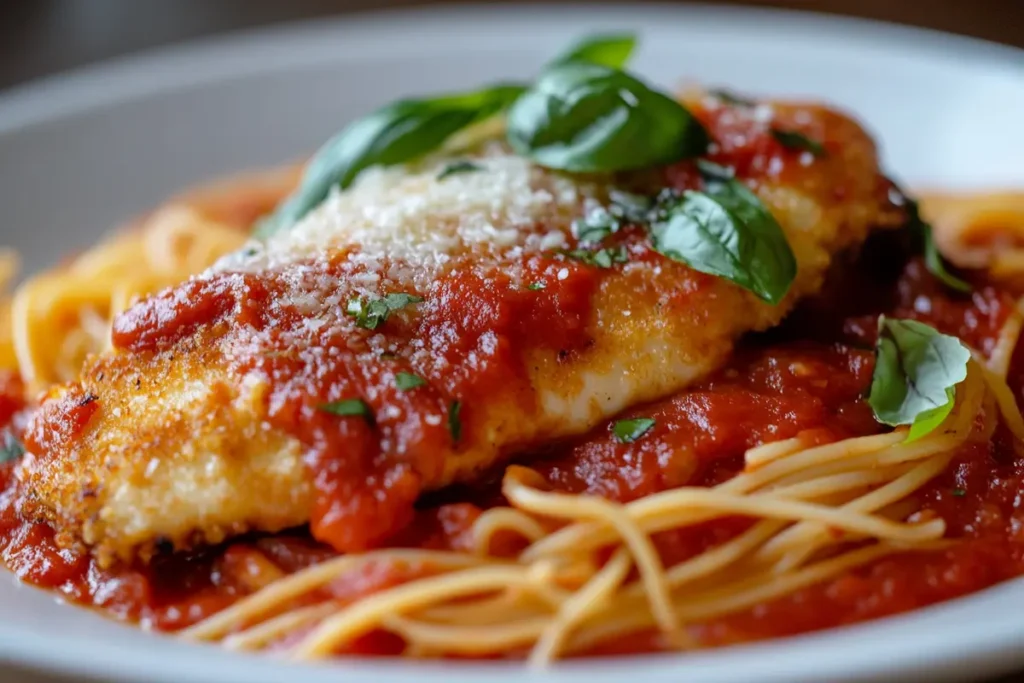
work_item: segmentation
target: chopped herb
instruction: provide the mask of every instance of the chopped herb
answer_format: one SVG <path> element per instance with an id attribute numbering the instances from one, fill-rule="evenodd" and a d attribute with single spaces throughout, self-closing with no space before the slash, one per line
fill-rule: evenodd
<path id="1" fill-rule="evenodd" d="M 573 235 L 582 243 L 598 243 L 611 234 L 618 231 L 620 226 L 619 222 L 606 208 L 598 207 L 589 212 L 586 216 L 573 221 L 572 226 Z"/>
<path id="2" fill-rule="evenodd" d="M 966 490 L 962 488 L 954 488 L 952 491 L 952 495 L 956 497 L 966 497 Z"/>
<path id="3" fill-rule="evenodd" d="M 531 283 L 527 287 L 527 289 L 534 291 L 546 289 L 546 283 L 539 281 Z"/>
<path id="4" fill-rule="evenodd" d="M 610 268 L 615 264 L 628 262 L 628 254 L 625 248 L 619 247 L 604 248 L 594 251 L 584 249 L 568 250 L 560 252 L 568 258 L 592 266 L 603 268 Z"/>
<path id="5" fill-rule="evenodd" d="M 811 153 L 815 157 L 825 157 L 827 153 L 823 145 L 818 141 L 812 139 L 797 131 L 777 129 L 773 128 L 771 132 L 774 138 L 786 148 L 806 151 Z"/>
<path id="6" fill-rule="evenodd" d="M 655 420 L 650 418 L 637 418 L 635 419 L 619 420 L 613 424 L 612 432 L 620 443 L 633 443 L 655 426 Z"/>
<path id="7" fill-rule="evenodd" d="M 22 443 L 12 434 L 8 431 L 4 431 L 3 441 L 0 445 L 0 463 L 7 463 L 21 458 L 25 454 L 25 449 Z"/>
<path id="8" fill-rule="evenodd" d="M 324 412 L 339 416 L 344 416 L 363 417 L 368 423 L 372 424 L 374 420 L 373 414 L 368 404 L 360 398 L 353 398 L 351 399 L 344 399 L 319 405 L 318 409 Z"/>
<path id="9" fill-rule="evenodd" d="M 379 358 L 385 360 L 393 360 L 398 358 L 398 354 L 388 351 L 384 351 L 379 354 Z"/>
<path id="10" fill-rule="evenodd" d="M 709 94 L 727 104 L 734 106 L 753 108 L 757 103 L 750 99 L 739 96 L 725 89 L 714 89 L 709 91 Z"/>
<path id="11" fill-rule="evenodd" d="M 930 326 L 911 320 L 889 319 L 882 316 L 879 320 L 876 360 L 868 401 L 878 421 L 892 426 L 911 425 L 907 440 L 912 441 L 929 433 L 938 427 L 950 413 L 955 402 L 955 387 L 966 378 L 970 352 L 957 338 L 940 333 Z"/>
<path id="12" fill-rule="evenodd" d="M 460 174 L 483 170 L 483 166 L 468 160 L 460 160 L 448 163 L 438 175 L 436 180 L 442 180 L 450 176 Z"/>
<path id="13" fill-rule="evenodd" d="M 452 438 L 453 442 L 457 442 L 461 439 L 462 427 L 460 419 L 461 401 L 453 401 L 450 406 L 448 417 L 448 428 Z"/>
<path id="14" fill-rule="evenodd" d="M 346 313 L 355 318 L 357 326 L 371 330 L 375 329 L 388 319 L 391 313 L 410 305 L 422 302 L 423 298 L 405 293 L 391 293 L 382 298 L 368 300 L 358 297 L 351 299 L 346 308 Z"/>
<path id="15" fill-rule="evenodd" d="M 918 202 L 905 194 L 899 187 L 894 184 L 891 189 L 889 195 L 890 200 L 894 205 L 905 208 L 907 219 L 907 225 L 922 251 L 927 270 L 945 285 L 953 290 L 967 293 L 972 290 L 971 285 L 962 279 L 951 273 L 935 243 L 932 226 L 921 217 Z"/>
<path id="16" fill-rule="evenodd" d="M 406 391 L 428 384 L 425 379 L 414 374 L 403 372 L 396 373 L 395 382 L 396 386 L 399 390 Z"/>

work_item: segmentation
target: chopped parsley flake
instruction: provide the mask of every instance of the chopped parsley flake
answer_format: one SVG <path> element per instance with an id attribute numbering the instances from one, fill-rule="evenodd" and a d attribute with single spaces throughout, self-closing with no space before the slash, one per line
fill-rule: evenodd
<path id="1" fill-rule="evenodd" d="M 813 140 L 800 132 L 773 128 L 771 132 L 774 138 L 786 148 L 806 151 L 811 153 L 815 157 L 823 157 L 827 155 L 825 148 L 819 141 Z"/>
<path id="2" fill-rule="evenodd" d="M 616 217 L 603 207 L 598 207 L 582 218 L 575 220 L 572 224 L 572 231 L 575 237 L 582 243 L 599 243 L 606 237 L 619 230 L 620 224 Z"/>
<path id="3" fill-rule="evenodd" d="M 410 390 L 427 384 L 425 379 L 417 375 L 404 372 L 400 372 L 396 374 L 395 380 L 395 384 L 398 389 L 404 391 Z"/>
<path id="4" fill-rule="evenodd" d="M 369 300 L 357 297 L 350 300 L 346 308 L 346 313 L 354 318 L 358 327 L 372 330 L 376 329 L 387 320 L 391 313 L 411 305 L 423 302 L 423 298 L 405 293 L 391 293 L 382 298 Z"/>
<path id="5" fill-rule="evenodd" d="M 448 428 L 452 438 L 452 441 L 456 443 L 461 439 L 462 427 L 460 419 L 461 401 L 455 401 L 450 404 L 448 419 Z"/>
<path id="6" fill-rule="evenodd" d="M 7 463 L 21 458 L 25 454 L 25 449 L 22 443 L 12 434 L 8 431 L 4 432 L 2 444 L 0 444 L 0 463 Z"/>
<path id="7" fill-rule="evenodd" d="M 351 399 L 344 399 L 319 405 L 318 409 L 324 412 L 339 416 L 350 417 L 362 417 L 371 425 L 374 421 L 373 414 L 368 404 L 360 398 L 353 398 Z"/>
<path id="8" fill-rule="evenodd" d="M 528 285 L 527 289 L 534 291 L 546 289 L 546 284 L 540 281 L 536 281 Z"/>
<path id="9" fill-rule="evenodd" d="M 648 418 L 637 418 L 633 419 L 621 420 L 614 423 L 612 430 L 614 435 L 619 442 L 626 444 L 633 443 L 653 428 L 656 423 L 654 419 Z"/>
<path id="10" fill-rule="evenodd" d="M 562 251 L 563 255 L 570 259 L 589 265 L 602 268 L 611 268 L 614 264 L 625 263 L 628 259 L 628 254 L 625 248 L 619 247 L 604 248 L 594 251 L 581 249 Z"/>

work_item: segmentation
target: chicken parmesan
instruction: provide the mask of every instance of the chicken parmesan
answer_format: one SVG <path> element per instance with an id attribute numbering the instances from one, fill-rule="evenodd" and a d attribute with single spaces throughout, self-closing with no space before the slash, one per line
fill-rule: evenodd
<path id="1" fill-rule="evenodd" d="M 115 240 L 19 287 L 10 304 L 9 363 L 0 409 L 7 421 L 0 513 L 1 556 L 19 576 L 146 625 L 244 649 L 285 648 L 308 658 L 344 653 L 527 658 L 539 664 L 561 656 L 685 649 L 754 640 L 890 614 L 976 590 L 1022 572 L 1004 483 L 1015 486 L 1024 424 L 1015 402 L 1022 387 L 1014 354 L 1023 319 L 1011 286 L 980 271 L 965 274 L 947 266 L 924 211 L 882 172 L 872 138 L 846 114 L 816 103 L 750 99 L 713 89 L 671 98 L 624 70 L 633 38 L 604 35 L 581 43 L 549 64 L 533 83 L 506 83 L 473 92 L 395 102 L 351 124 L 316 153 L 304 168 L 182 197 Z M 919 571 L 941 575 L 926 588 L 906 583 L 899 599 L 882 599 L 886 584 Z"/>

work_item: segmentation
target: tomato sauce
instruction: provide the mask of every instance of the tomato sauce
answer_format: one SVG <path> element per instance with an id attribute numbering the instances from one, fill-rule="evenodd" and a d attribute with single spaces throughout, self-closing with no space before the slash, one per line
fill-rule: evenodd
<path id="1" fill-rule="evenodd" d="M 863 400 L 873 369 L 871 321 L 877 316 L 874 276 L 855 270 L 839 274 L 817 301 L 811 301 L 781 330 L 750 338 L 726 369 L 697 387 L 660 402 L 631 410 L 625 417 L 654 417 L 657 425 L 642 439 L 627 445 L 612 437 L 610 424 L 585 437 L 552 449 L 531 463 L 555 490 L 593 493 L 624 502 L 683 484 L 712 485 L 727 479 L 741 469 L 743 452 L 754 445 L 798 435 L 821 443 L 881 431 Z M 998 432 L 990 444 L 963 446 L 947 471 L 915 495 L 922 514 L 940 515 L 947 523 L 947 536 L 959 541 L 946 550 L 890 556 L 830 580 L 745 611 L 692 626 L 703 645 L 717 646 L 806 632 L 902 612 L 969 593 L 1024 573 L 1024 464 L 1005 435 Z M 60 547 L 46 525 L 23 523 L 16 513 L 17 498 L 7 465 L 0 507 L 0 557 L 22 579 L 60 592 L 73 601 L 94 605 L 113 615 L 163 630 L 176 630 L 196 622 L 260 588 L 268 580 L 337 555 L 336 551 L 300 533 L 242 539 L 198 554 L 158 556 L 150 566 L 101 568 L 86 555 Z M 982 285 L 971 296 L 954 296 L 934 282 L 918 261 L 911 261 L 887 287 L 885 313 L 921 320 L 961 336 L 980 349 L 989 350 L 1014 301 L 1007 294 Z M 495 483 L 469 491 L 453 490 L 411 512 L 391 546 L 469 550 L 473 522 L 484 508 L 502 502 Z M 735 536 L 750 525 L 748 519 L 726 518 L 656 535 L 655 542 L 667 565 L 682 561 Z M 346 601 L 432 573 L 431 567 L 373 563 L 330 584 L 321 596 Z M 350 653 L 387 655 L 401 652 L 400 639 L 375 631 L 351 644 Z M 601 653 L 654 652 L 663 646 L 657 633 L 639 633 L 602 648 Z M 1014 390 L 1024 398 L 1024 354 L 1017 354 L 1013 364 Z M 815 330 L 832 329 L 832 340 L 808 340 L 807 316 L 817 321 Z M 831 292 L 849 285 L 853 277 L 867 302 L 849 295 L 837 300 Z M 69 397 L 67 409 L 88 410 L 86 397 Z M 460 283 L 445 284 L 458 299 Z M 821 319 L 826 304 L 831 321 Z M 512 554 L 511 546 L 496 553 Z"/>
<path id="2" fill-rule="evenodd" d="M 137 353 L 160 354 L 184 339 L 204 340 L 246 329 L 260 353 L 238 353 L 234 370 L 272 376 L 269 420 L 305 443 L 316 492 L 311 528 L 267 537 L 254 535 L 194 554 L 159 554 L 149 565 L 102 567 L 87 554 L 61 542 L 46 524 L 24 522 L 12 462 L 0 465 L 0 558 L 19 578 L 123 619 L 171 632 L 196 623 L 281 576 L 348 551 L 380 546 L 468 550 L 473 522 L 487 507 L 502 504 L 497 472 L 475 487 L 456 487 L 423 500 L 421 481 L 443 468 L 441 453 L 473 438 L 473 406 L 495 389 L 517 392 L 526 406 L 534 400 L 521 366 L 522 348 L 555 349 L 561 357 L 586 347 L 593 296 L 606 272 L 562 259 L 532 255 L 507 270 L 454 269 L 431 284 L 429 291 L 394 289 L 426 299 L 415 316 L 395 312 L 381 326 L 386 345 L 372 335 L 356 336 L 331 325 L 312 330 L 299 304 L 286 304 L 290 283 L 282 278 L 233 273 L 198 280 L 150 298 L 116 319 L 114 346 Z M 798 435 L 820 444 L 881 431 L 863 399 L 873 371 L 872 347 L 879 313 L 922 320 L 988 354 L 1014 304 L 1011 296 L 982 282 L 967 297 L 951 293 L 899 248 L 877 243 L 866 247 L 864 263 L 836 269 L 820 296 L 807 302 L 780 328 L 747 339 L 727 367 L 699 386 L 621 416 L 655 418 L 654 428 L 633 444 L 619 443 L 609 423 L 589 434 L 524 458 L 554 490 L 595 494 L 623 502 L 682 485 L 715 485 L 740 471 L 745 449 Z M 915 496 L 922 513 L 941 516 L 956 544 L 943 551 L 892 556 L 769 603 L 693 626 L 694 635 L 710 646 L 789 635 L 892 614 L 962 595 L 1024 573 L 1024 460 L 999 430 L 990 444 L 962 447 L 950 468 Z M 749 181 L 770 176 L 799 181 L 812 153 L 785 145 L 772 131 L 729 108 L 697 106 L 693 110 L 717 143 L 710 157 Z M 96 408 L 89 394 L 73 390 L 46 408 L 60 413 L 61 430 L 25 432 L 25 412 L 16 378 L 0 377 L 0 423 L 22 436 L 32 452 L 45 452 L 54 440 L 73 440 Z M 655 542 L 667 565 L 682 561 L 740 534 L 751 520 L 726 518 L 656 535 Z M 430 567 L 377 562 L 345 575 L 324 588 L 323 596 L 348 601 L 434 572 Z M 827 153 L 846 153 L 842 117 L 804 120 L 794 111 L 776 111 L 777 124 L 819 142 Z M 359 275 L 361 266 L 343 254 L 330 263 L 311 263 L 303 275 L 313 282 L 346 282 Z M 403 644 L 393 636 L 373 632 L 350 645 L 355 654 L 396 654 Z M 322 402 L 354 398 L 367 402 L 374 424 L 321 411 Z M 640 653 L 663 647 L 657 634 L 641 633 L 605 647 L 602 652 Z M 627 226 L 611 241 L 629 248 L 632 261 L 658 258 L 640 234 Z M 693 162 L 663 168 L 665 183 L 679 189 L 698 187 L 701 181 Z M 1009 380 L 1019 400 L 1024 399 L 1024 351 L 1017 352 Z M 396 390 L 395 378 L 400 371 L 423 376 L 429 383 L 413 393 Z M 827 191 L 840 200 L 849 190 L 849 179 L 831 174 Z M 422 354 L 396 354 L 393 346 L 422 340 Z M 510 557 L 518 547 L 499 541 L 491 552 Z M 333 349 L 336 353 L 310 356 L 302 348 Z M 335 289 L 342 307 L 355 293 Z M 457 404 L 461 436 L 450 424 Z M 424 414 L 444 416 L 433 423 Z"/>

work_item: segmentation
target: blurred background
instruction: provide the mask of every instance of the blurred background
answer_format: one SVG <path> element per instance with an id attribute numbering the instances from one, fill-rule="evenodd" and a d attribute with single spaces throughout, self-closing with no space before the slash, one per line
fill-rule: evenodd
<path id="1" fill-rule="evenodd" d="M 432 4 L 431 0 L 0 0 L 0 89 L 53 72 L 144 49 L 242 28 L 258 27 L 285 21 Z M 717 4 L 788 8 L 878 19 L 958 33 L 1024 47 L 1024 0 L 728 0 Z M 534 0 L 520 0 L 518 4 L 528 11 Z"/>

